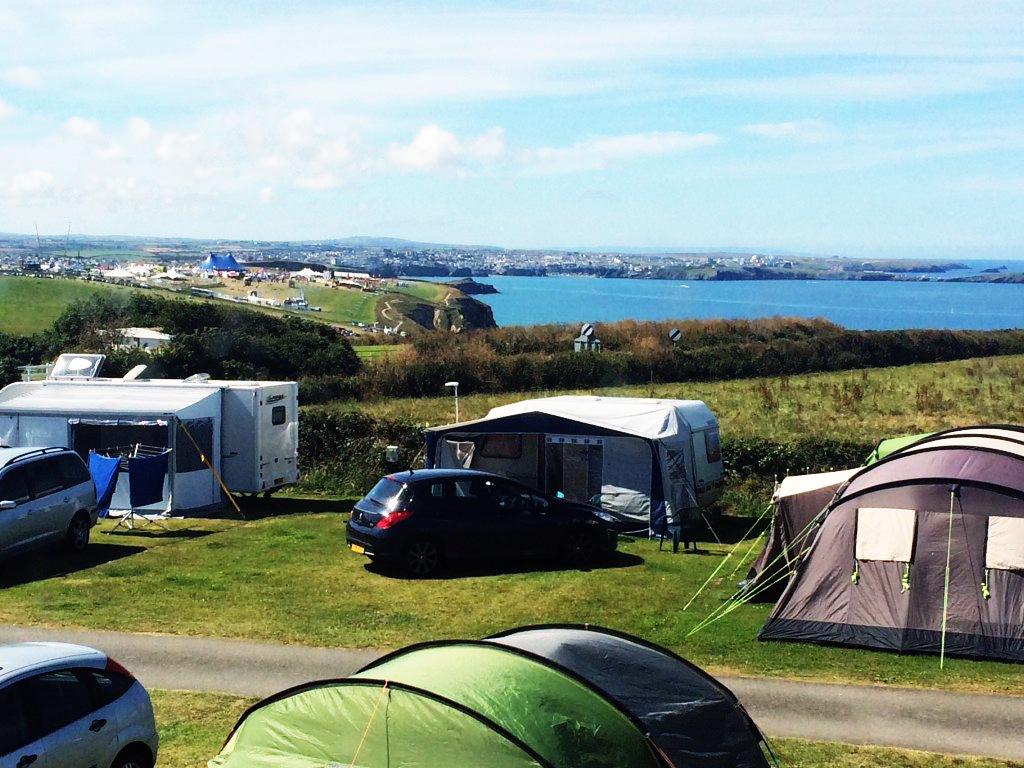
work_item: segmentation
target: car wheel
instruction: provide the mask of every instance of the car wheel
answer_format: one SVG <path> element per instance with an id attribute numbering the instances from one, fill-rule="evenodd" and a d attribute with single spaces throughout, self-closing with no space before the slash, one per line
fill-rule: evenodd
<path id="1" fill-rule="evenodd" d="M 569 531 L 565 541 L 565 559 L 573 568 L 586 568 L 592 565 L 597 555 L 597 546 L 594 536 L 589 532 L 581 528 L 576 528 Z"/>
<path id="2" fill-rule="evenodd" d="M 422 578 L 429 577 L 437 573 L 442 564 L 442 554 L 440 546 L 433 540 L 425 538 L 419 538 L 413 540 L 406 546 L 403 561 L 406 572 L 413 577 Z"/>
<path id="3" fill-rule="evenodd" d="M 89 517 L 86 513 L 80 511 L 74 516 L 69 525 L 64 540 L 65 548 L 72 552 L 81 552 L 87 545 L 89 540 L 91 524 Z"/>
<path id="4" fill-rule="evenodd" d="M 111 765 L 111 768 L 153 768 L 154 764 L 152 758 L 149 754 L 148 750 L 138 747 L 130 747 L 120 752 Z"/>

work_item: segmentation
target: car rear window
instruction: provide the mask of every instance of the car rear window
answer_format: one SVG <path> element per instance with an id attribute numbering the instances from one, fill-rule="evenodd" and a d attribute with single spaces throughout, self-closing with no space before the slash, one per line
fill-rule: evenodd
<path id="1" fill-rule="evenodd" d="M 389 477 L 382 478 L 366 496 L 367 499 L 376 502 L 382 506 L 387 506 L 390 501 L 399 497 L 406 487 L 404 484 Z"/>

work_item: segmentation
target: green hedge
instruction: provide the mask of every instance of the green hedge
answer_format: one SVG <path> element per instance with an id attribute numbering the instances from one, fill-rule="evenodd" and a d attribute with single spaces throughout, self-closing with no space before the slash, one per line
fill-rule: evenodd
<path id="1" fill-rule="evenodd" d="M 379 477 L 394 469 L 417 468 L 423 466 L 424 426 L 400 421 L 376 419 L 360 411 L 327 406 L 305 406 L 301 409 L 300 428 L 300 467 L 303 475 L 302 486 L 304 491 L 352 496 L 364 494 Z M 725 436 L 722 442 L 723 459 L 727 472 L 740 476 L 781 479 L 787 475 L 847 468 L 860 465 L 875 445 L 857 441 L 827 440 L 803 438 L 781 443 L 761 438 Z M 388 466 L 384 451 L 389 444 L 398 446 L 400 459 L 395 467 Z"/>
<path id="2" fill-rule="evenodd" d="M 459 380 L 466 392 L 483 393 L 569 389 L 587 389 L 625 385 L 765 377 L 938 362 L 986 356 L 1024 354 L 1024 330 L 989 331 L 910 330 L 906 331 L 849 331 L 827 323 L 777 319 L 770 323 L 709 321 L 676 347 L 653 335 L 658 326 L 636 324 L 620 331 L 624 338 L 598 352 L 574 353 L 565 339 L 557 349 L 531 347 L 517 337 L 500 336 L 501 331 L 429 336 L 429 341 L 418 339 L 406 354 L 373 360 L 360 372 L 349 378 L 322 377 L 302 381 L 303 403 L 327 402 L 332 397 L 346 394 L 355 398 L 435 396 L 449 379 Z M 538 329 L 540 339 L 550 342 L 553 335 L 548 327 Z M 625 330 L 633 331 L 632 344 L 626 336 Z"/>

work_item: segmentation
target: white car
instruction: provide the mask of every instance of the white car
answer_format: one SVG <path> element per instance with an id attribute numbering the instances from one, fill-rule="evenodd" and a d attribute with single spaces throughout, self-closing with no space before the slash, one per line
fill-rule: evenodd
<path id="1" fill-rule="evenodd" d="M 154 768 L 157 754 L 158 740 L 150 697 L 141 684 L 122 666 L 99 650 L 79 645 L 50 642 L 0 643 L 0 768 Z"/>
<path id="2" fill-rule="evenodd" d="M 26 447 L 18 448 L 0 447 L 0 558 L 54 543 L 63 543 L 69 551 L 80 551 L 88 545 L 90 530 L 97 522 L 95 485 L 87 467 L 79 455 L 70 449 L 58 447 Z"/>

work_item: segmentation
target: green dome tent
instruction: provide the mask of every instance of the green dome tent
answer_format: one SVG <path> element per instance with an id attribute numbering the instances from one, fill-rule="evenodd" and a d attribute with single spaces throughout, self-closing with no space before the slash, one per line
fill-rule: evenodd
<path id="1" fill-rule="evenodd" d="M 415 645 L 382 657 L 347 679 L 315 682 L 285 691 L 258 703 L 242 716 L 219 755 L 209 762 L 210 768 L 305 768 L 335 766 L 358 768 L 480 768 L 669 768 L 687 766 L 706 768 L 762 768 L 768 765 L 759 747 L 760 735 L 731 693 L 709 676 L 669 652 L 626 635 L 580 626 L 547 626 L 514 630 L 483 641 L 445 641 Z"/>

